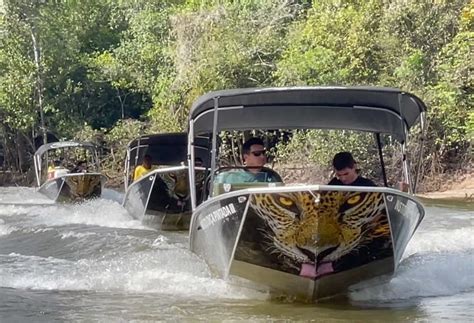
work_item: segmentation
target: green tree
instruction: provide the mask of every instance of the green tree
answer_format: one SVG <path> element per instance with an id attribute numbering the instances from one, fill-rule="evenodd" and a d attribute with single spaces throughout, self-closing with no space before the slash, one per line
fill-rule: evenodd
<path id="1" fill-rule="evenodd" d="M 460 33 L 448 44 L 441 50 L 436 61 L 435 69 L 439 79 L 436 83 L 429 87 L 428 93 L 432 108 L 430 112 L 430 135 L 435 143 L 433 149 L 437 149 L 437 155 L 447 157 L 447 163 L 445 167 L 455 168 L 459 166 L 451 163 L 466 163 L 465 157 L 470 158 L 468 154 L 473 137 L 474 101 L 474 79 L 472 75 L 474 68 L 472 46 L 474 42 L 474 32 L 466 31 Z"/>
<path id="2" fill-rule="evenodd" d="M 275 74 L 279 85 L 348 85 L 373 84 L 377 83 L 380 60 L 379 40 L 375 37 L 378 31 L 383 8 L 380 1 L 325 1 L 314 2 L 306 17 L 297 22 L 291 27 L 287 42 L 287 47 L 277 65 L 278 69 Z"/>
<path id="3" fill-rule="evenodd" d="M 383 13 L 379 37 L 382 50 L 382 59 L 381 84 L 390 86 L 401 87 L 405 90 L 415 92 L 421 96 L 425 95 L 425 88 L 434 80 L 434 66 L 439 50 L 452 40 L 459 28 L 459 15 L 463 7 L 468 1 L 464 0 L 444 1 L 437 1 L 425 0 L 408 2 L 399 0 L 387 3 Z"/>
<path id="4" fill-rule="evenodd" d="M 154 96 L 155 108 L 150 115 L 155 122 L 168 110 L 168 118 L 173 117 L 183 129 L 187 114 L 192 103 L 198 96 L 208 91 L 225 88 L 260 86 L 273 84 L 272 74 L 275 69 L 275 62 L 281 54 L 286 27 L 294 17 L 297 8 L 289 3 L 276 3 L 272 1 L 247 1 L 237 2 L 215 1 L 196 9 L 194 2 L 179 8 L 171 18 L 172 26 L 169 50 L 174 54 L 172 78 L 165 78 L 160 81 Z"/>

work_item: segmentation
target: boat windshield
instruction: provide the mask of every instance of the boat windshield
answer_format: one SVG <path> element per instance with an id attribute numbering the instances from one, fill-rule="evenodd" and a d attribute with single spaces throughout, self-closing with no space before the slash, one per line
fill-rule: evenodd
<path id="1" fill-rule="evenodd" d="M 37 180 L 39 186 L 48 180 L 62 174 L 75 173 L 91 173 L 100 172 L 100 170 L 97 153 L 93 147 L 87 146 L 61 146 L 61 147 L 49 149 L 45 153 L 36 155 L 37 160 L 35 165 L 37 174 Z"/>
<path id="2" fill-rule="evenodd" d="M 217 170 L 214 178 L 213 187 L 213 195 L 215 196 L 227 192 L 249 188 L 254 187 L 274 187 L 283 185 L 280 176 L 274 171 L 268 168 L 264 168 L 260 171 L 251 171 L 249 168 L 236 166 L 234 167 L 224 167 Z"/>

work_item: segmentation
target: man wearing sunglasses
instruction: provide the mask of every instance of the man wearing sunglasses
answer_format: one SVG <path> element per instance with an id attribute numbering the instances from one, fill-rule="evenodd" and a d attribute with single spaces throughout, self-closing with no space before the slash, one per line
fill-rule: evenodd
<path id="1" fill-rule="evenodd" d="M 250 176 L 248 176 L 248 182 L 282 182 L 281 176 L 271 169 L 264 167 L 267 161 L 267 158 L 263 140 L 259 138 L 253 137 L 248 140 L 243 144 L 242 149 L 242 153 L 244 165 L 246 166 L 246 170 Z"/>
<path id="2" fill-rule="evenodd" d="M 242 147 L 242 154 L 244 167 L 228 168 L 217 175 L 215 179 L 215 183 L 228 184 L 233 184 L 259 182 L 270 182 L 275 183 L 282 182 L 281 177 L 276 172 L 271 169 L 264 167 L 267 161 L 266 153 L 262 139 L 253 137 L 245 142 Z"/>

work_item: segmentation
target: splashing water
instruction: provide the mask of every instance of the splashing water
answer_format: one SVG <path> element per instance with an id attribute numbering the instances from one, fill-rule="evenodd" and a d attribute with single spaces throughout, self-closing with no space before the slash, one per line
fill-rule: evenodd
<path id="1" fill-rule="evenodd" d="M 23 321 L 32 307 L 41 312 L 45 306 L 51 312 L 42 319 L 49 321 L 57 319 L 86 320 L 177 320 L 184 319 L 220 320 L 319 319 L 325 321 L 333 319 L 348 320 L 383 320 L 388 317 L 437 319 L 452 318 L 463 320 L 473 314 L 471 301 L 474 297 L 474 216 L 472 211 L 435 207 L 427 208 L 427 216 L 408 246 L 403 259 L 395 275 L 378 281 L 370 281 L 354 287 L 349 295 L 350 301 L 360 307 L 354 308 L 347 304 L 335 305 L 335 309 L 287 303 L 271 303 L 267 292 L 236 285 L 212 276 L 206 264 L 188 250 L 187 233 L 161 232 L 147 228 L 130 216 L 121 205 L 122 194 L 110 190 L 104 195 L 108 198 L 89 201 L 76 205 L 60 205 L 47 203 L 36 195 L 34 190 L 25 188 L 1 188 L 0 193 L 0 299 L 9 301 L 0 306 L 0 318 Z M 364 306 L 396 306 L 407 303 L 420 309 L 416 314 L 390 309 L 377 312 L 363 310 Z M 65 315 L 62 308 L 69 308 Z"/>

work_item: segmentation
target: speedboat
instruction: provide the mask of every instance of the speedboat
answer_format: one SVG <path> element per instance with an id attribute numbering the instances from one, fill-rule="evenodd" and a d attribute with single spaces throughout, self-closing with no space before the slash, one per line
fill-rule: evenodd
<path id="1" fill-rule="evenodd" d="M 188 230 L 191 217 L 191 206 L 187 160 L 187 133 L 166 133 L 145 135 L 133 140 L 128 144 L 125 162 L 125 185 L 126 193 L 122 204 L 132 216 L 148 226 L 163 230 Z M 209 159 L 208 146 L 209 140 L 205 138 L 198 138 L 196 144 L 196 156 L 193 163 L 198 165 L 194 168 L 196 174 L 194 187 L 197 194 L 197 201 L 201 201 L 202 184 L 205 178 L 206 168 Z M 134 169 L 142 164 L 146 155 L 151 161 L 151 168 L 144 176 L 134 179 Z"/>
<path id="2" fill-rule="evenodd" d="M 92 143 L 86 142 L 63 141 L 45 144 L 39 147 L 34 156 L 34 162 L 36 178 L 39 192 L 56 202 L 79 202 L 88 199 L 97 198 L 101 196 L 104 184 L 106 181 L 106 176 L 100 173 L 99 161 L 96 147 Z"/>
<path id="3" fill-rule="evenodd" d="M 254 88 L 216 91 L 200 96 L 190 110 L 188 134 L 188 154 L 190 162 L 196 156 L 195 138 L 204 134 L 212 138 L 212 148 L 209 186 L 203 202 L 198 204 L 198 192 L 194 190 L 194 166 L 190 163 L 189 172 L 191 192 L 192 216 L 189 234 L 191 251 L 205 260 L 213 273 L 222 278 L 238 277 L 264 287 L 273 293 L 293 296 L 299 299 L 313 301 L 346 293 L 351 286 L 378 277 L 393 274 L 399 265 L 407 245 L 424 216 L 424 207 L 413 195 L 416 188 L 406 150 L 409 131 L 419 121 L 424 132 L 426 106 L 418 97 L 398 89 L 374 87 L 288 87 L 284 88 Z M 227 183 L 220 181 L 222 168 L 218 167 L 218 140 L 220 132 L 256 130 L 289 129 L 327 129 L 359 131 L 372 133 L 377 144 L 384 186 L 373 187 L 326 185 L 307 183 L 296 185 L 260 182 Z M 402 181 L 409 185 L 406 192 L 388 186 L 384 166 L 381 135 L 388 135 L 399 144 L 403 177 Z"/>

